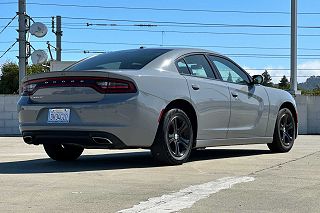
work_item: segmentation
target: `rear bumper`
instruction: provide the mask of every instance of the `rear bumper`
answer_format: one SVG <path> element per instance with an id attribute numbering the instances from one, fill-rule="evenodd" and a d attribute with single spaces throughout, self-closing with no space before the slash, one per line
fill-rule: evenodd
<path id="1" fill-rule="evenodd" d="M 51 138 L 57 138 L 56 133 L 60 135 L 58 139 L 68 139 L 67 135 L 73 135 L 74 132 L 89 134 L 98 132 L 106 135 L 111 134 L 120 140 L 127 147 L 140 147 L 142 148 L 151 146 L 155 137 L 158 126 L 158 121 L 159 113 L 164 107 L 166 102 L 156 97 L 140 92 L 138 96 L 120 95 L 111 95 L 98 102 L 88 103 L 52 103 L 44 104 L 34 103 L 30 101 L 29 97 L 22 96 L 18 103 L 19 128 L 22 134 L 31 133 L 41 138 L 46 138 L 47 142 Z M 70 109 L 70 122 L 66 124 L 56 124 L 47 122 L 48 116 L 48 110 L 51 108 L 65 108 Z M 88 141 L 88 136 L 83 136 L 80 142 Z M 104 146 L 107 148 L 112 148 L 112 146 Z M 50 133 L 47 138 L 45 133 Z M 103 148 L 103 146 L 97 146 L 97 148 Z M 123 146 L 116 146 L 117 148 Z"/>
<path id="2" fill-rule="evenodd" d="M 111 133 L 90 131 L 86 132 L 82 131 L 23 131 L 22 134 L 25 143 L 37 145 L 42 144 L 75 144 L 81 146 L 85 148 L 106 148 L 110 149 L 111 148 L 118 149 L 131 148 L 126 145 L 117 137 Z"/>

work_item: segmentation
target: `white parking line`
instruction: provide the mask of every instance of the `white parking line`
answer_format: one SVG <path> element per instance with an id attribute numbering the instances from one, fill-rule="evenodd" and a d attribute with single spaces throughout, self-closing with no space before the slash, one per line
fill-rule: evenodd
<path id="1" fill-rule="evenodd" d="M 192 207 L 193 204 L 200 200 L 208 197 L 212 194 L 219 192 L 220 190 L 227 189 L 231 188 L 235 184 L 247 182 L 254 181 L 254 177 L 225 177 L 217 180 L 202 184 L 196 185 L 192 185 L 186 188 L 174 193 L 163 195 L 159 197 L 149 198 L 147 201 L 141 202 L 137 205 L 135 205 L 131 208 L 125 209 L 118 212 L 121 213 L 144 213 L 149 212 L 164 213 L 175 212 L 183 209 Z"/>

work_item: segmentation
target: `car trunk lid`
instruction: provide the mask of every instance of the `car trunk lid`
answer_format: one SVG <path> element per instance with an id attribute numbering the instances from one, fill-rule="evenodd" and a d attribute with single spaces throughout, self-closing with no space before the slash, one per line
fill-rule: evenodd
<path id="1" fill-rule="evenodd" d="M 93 102 L 97 102 L 103 99 L 107 93 L 116 93 L 129 91 L 127 87 L 135 89 L 135 85 L 126 77 L 122 75 L 112 73 L 110 78 L 110 73 L 105 71 L 60 71 L 58 72 L 48 72 L 25 77 L 23 81 L 24 89 L 24 95 L 28 95 L 31 101 L 37 103 L 66 103 L 70 102 L 74 103 Z"/>

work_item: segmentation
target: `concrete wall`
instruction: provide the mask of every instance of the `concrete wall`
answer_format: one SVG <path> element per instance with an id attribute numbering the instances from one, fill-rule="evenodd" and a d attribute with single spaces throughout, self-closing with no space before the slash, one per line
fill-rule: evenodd
<path id="1" fill-rule="evenodd" d="M 299 129 L 299 134 L 320 134 L 320 96 L 304 96 L 300 95 L 300 96 L 295 97 L 298 109 Z M 18 128 L 18 124 L 17 109 L 16 104 L 19 98 L 19 95 L 0 95 L 0 135 L 19 135 L 20 133 Z"/>
<path id="2" fill-rule="evenodd" d="M 297 104 L 298 110 L 299 134 L 320 134 L 320 96 L 308 96 L 298 95 L 295 99 Z"/>
<path id="3" fill-rule="evenodd" d="M 19 96 L 17 95 L 0 95 L 0 135 L 15 135 L 20 134 L 18 127 L 17 103 Z"/>

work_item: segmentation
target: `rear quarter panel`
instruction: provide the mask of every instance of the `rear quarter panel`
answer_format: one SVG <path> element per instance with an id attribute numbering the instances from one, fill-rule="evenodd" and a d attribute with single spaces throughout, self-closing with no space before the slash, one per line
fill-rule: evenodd
<path id="1" fill-rule="evenodd" d="M 266 136 L 271 137 L 273 136 L 274 129 L 278 113 L 282 104 L 284 104 L 286 102 L 292 103 L 296 110 L 297 112 L 296 104 L 294 99 L 292 95 L 286 91 L 274 88 L 266 87 L 264 88 L 266 89 L 269 99 L 270 106 L 269 109 L 269 117 L 267 129 L 266 134 Z"/>
<path id="2" fill-rule="evenodd" d="M 115 77 L 118 75 L 124 75 L 133 80 L 138 88 L 138 95 L 136 98 L 137 109 L 135 117 L 134 126 L 132 133 L 132 140 L 135 139 L 135 142 L 130 139 L 130 143 L 145 147 L 153 145 L 152 144 L 158 128 L 161 111 L 172 101 L 178 99 L 186 100 L 190 102 L 190 97 L 186 79 L 177 72 L 152 69 L 144 69 L 136 71 L 110 72 L 110 77 Z"/>

